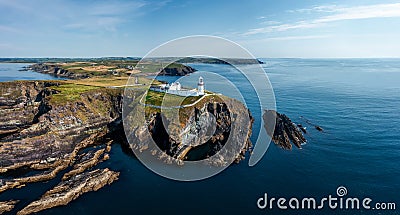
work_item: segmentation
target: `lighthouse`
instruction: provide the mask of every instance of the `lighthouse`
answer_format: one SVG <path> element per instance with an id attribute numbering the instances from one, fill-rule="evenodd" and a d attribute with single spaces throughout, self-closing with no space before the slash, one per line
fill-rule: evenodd
<path id="1" fill-rule="evenodd" d="M 199 78 L 198 87 L 198 95 L 204 95 L 204 84 L 203 77 L 200 76 Z"/>

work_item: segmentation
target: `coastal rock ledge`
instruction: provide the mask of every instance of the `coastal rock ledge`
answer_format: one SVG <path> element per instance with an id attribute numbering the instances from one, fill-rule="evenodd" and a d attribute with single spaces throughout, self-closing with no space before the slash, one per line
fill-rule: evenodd
<path id="1" fill-rule="evenodd" d="M 109 184 L 118 179 L 119 173 L 110 170 L 106 168 L 107 169 L 97 169 L 83 174 L 71 177 L 69 180 L 62 182 L 55 187 L 51 190 L 47 192 L 38 200 L 31 203 L 27 206 L 18 212 L 17 215 L 25 215 L 38 212 L 46 209 L 58 206 L 65 205 L 77 198 L 84 193 L 92 191 L 96 191 L 106 185 Z"/>
<path id="2" fill-rule="evenodd" d="M 121 90 L 89 87 L 81 85 L 69 85 L 63 82 L 51 81 L 16 81 L 18 82 L 0 82 L 0 193 L 17 188 L 28 190 L 31 183 L 53 180 L 60 180 L 60 184 L 47 193 L 40 199 L 28 205 L 18 214 L 28 214 L 60 205 L 64 205 L 86 192 L 94 191 L 118 179 L 119 173 L 107 169 L 99 170 L 97 164 L 108 159 L 114 132 L 120 126 L 121 108 Z M 15 213 L 13 205 L 20 203 L 11 201 L 1 203 L 1 207 Z M 55 177 L 63 176 L 61 180 Z M 41 206 L 36 205 L 39 201 Z"/>
<path id="3" fill-rule="evenodd" d="M 11 201 L 0 202 L 0 214 L 2 214 L 10 211 L 16 206 L 14 205 L 20 201 L 17 200 L 9 200 Z"/>

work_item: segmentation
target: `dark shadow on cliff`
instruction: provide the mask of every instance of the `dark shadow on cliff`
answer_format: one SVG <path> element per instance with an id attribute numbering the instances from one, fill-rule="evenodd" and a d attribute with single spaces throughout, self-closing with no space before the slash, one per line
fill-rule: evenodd
<path id="1" fill-rule="evenodd" d="M 167 154 L 172 157 L 190 161 L 194 161 L 203 160 L 214 155 L 223 148 L 229 138 L 231 130 L 231 121 L 230 112 L 226 104 L 222 103 L 209 103 L 203 111 L 195 108 L 194 115 L 188 124 L 186 125 L 190 127 L 190 136 L 194 136 L 201 137 L 205 136 L 204 132 L 206 127 L 211 126 L 208 120 L 209 118 L 202 116 L 205 114 L 213 115 L 215 118 L 215 131 L 209 134 L 209 139 L 205 142 L 200 143 L 193 145 L 196 140 L 194 139 L 189 140 L 189 142 L 185 144 L 178 142 L 171 138 L 164 126 L 169 124 L 168 120 L 161 114 L 157 113 L 149 125 L 149 130 L 152 136 L 152 138 L 159 148 Z"/>
<path id="2" fill-rule="evenodd" d="M 137 158 L 130 147 L 124 131 L 124 129 L 122 119 L 123 118 L 119 117 L 108 125 L 108 128 L 110 132 L 105 136 L 105 138 L 113 141 L 113 144 L 116 144 L 115 143 L 120 145 L 123 152 L 124 153 L 130 157 L 136 159 L 138 159 Z"/>

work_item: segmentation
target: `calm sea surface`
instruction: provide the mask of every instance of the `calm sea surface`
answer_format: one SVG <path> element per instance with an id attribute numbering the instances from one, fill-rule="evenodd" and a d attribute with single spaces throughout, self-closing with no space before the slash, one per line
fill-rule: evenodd
<path id="1" fill-rule="evenodd" d="M 263 67 L 270 78 L 275 94 L 278 111 L 287 115 L 295 122 L 308 127 L 307 144 L 300 150 L 295 148 L 291 151 L 285 151 L 271 144 L 263 159 L 255 167 L 249 167 L 246 161 L 230 167 L 217 176 L 198 182 L 178 182 L 160 177 L 149 170 L 133 157 L 124 153 L 119 144 L 114 144 L 111 154 L 111 159 L 99 165 L 121 172 L 120 180 L 96 192 L 85 194 L 67 206 L 47 210 L 42 214 L 87 214 L 91 213 L 140 214 L 308 214 L 400 214 L 399 211 L 368 211 L 347 210 L 301 211 L 260 210 L 255 201 L 265 193 L 274 198 L 309 197 L 320 198 L 336 194 L 337 187 L 344 186 L 348 189 L 347 197 L 371 198 L 375 202 L 394 202 L 400 207 L 400 73 L 400 59 L 348 59 L 344 60 L 306 59 L 263 59 L 266 63 Z M 258 105 L 251 89 L 240 74 L 227 65 L 189 64 L 200 71 L 216 72 L 232 81 L 244 95 L 247 104 L 256 120 L 254 130 L 260 128 Z M 32 185 L 14 192 L 7 192 L 0 195 L 0 200 L 19 199 L 26 203 L 41 196 L 43 191 L 55 185 L 57 180 Z M 49 79 L 54 78 L 35 73 L 17 71 L 24 64 L 0 64 L 0 81 L 27 79 Z M 218 80 L 206 80 L 206 88 L 213 86 L 212 91 L 218 91 Z M 319 132 L 306 122 L 305 119 L 324 128 L 325 132 Z M 192 74 L 194 81 L 199 74 Z M 220 92 L 226 91 L 226 87 L 221 87 Z M 173 81 L 172 77 L 164 77 L 169 81 Z M 255 134 L 252 139 L 255 143 Z"/>
<path id="2" fill-rule="evenodd" d="M 59 78 L 48 74 L 44 74 L 38 73 L 31 71 L 18 71 L 24 68 L 23 67 L 30 65 L 31 64 L 21 63 L 0 63 L 0 81 L 2 82 L 6 81 L 21 80 L 60 80 L 65 78 Z"/>

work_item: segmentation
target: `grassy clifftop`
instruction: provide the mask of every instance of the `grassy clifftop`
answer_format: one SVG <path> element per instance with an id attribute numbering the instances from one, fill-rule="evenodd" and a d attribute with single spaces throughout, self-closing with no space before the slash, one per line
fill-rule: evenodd
<path id="1" fill-rule="evenodd" d="M 28 70 L 32 70 L 37 72 L 55 75 L 72 79 L 81 79 L 95 77 L 128 77 L 133 74 L 139 76 L 156 74 L 160 73 L 160 75 L 167 75 L 182 76 L 194 72 L 195 70 L 188 66 L 178 63 L 167 64 L 162 62 L 155 62 L 151 61 L 147 62 L 142 62 L 138 65 L 139 61 L 135 60 L 105 60 L 101 61 L 86 61 L 64 62 L 48 62 L 32 64 L 25 69 Z"/>
<path id="2" fill-rule="evenodd" d="M 51 101 L 59 104 L 62 103 L 70 102 L 78 100 L 83 93 L 90 91 L 99 89 L 100 87 L 93 86 L 89 86 L 77 84 L 63 84 L 55 86 L 49 88 L 55 91 L 55 92 L 56 93 L 51 96 Z"/>

